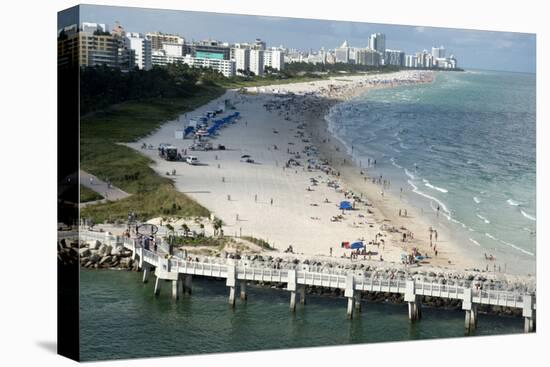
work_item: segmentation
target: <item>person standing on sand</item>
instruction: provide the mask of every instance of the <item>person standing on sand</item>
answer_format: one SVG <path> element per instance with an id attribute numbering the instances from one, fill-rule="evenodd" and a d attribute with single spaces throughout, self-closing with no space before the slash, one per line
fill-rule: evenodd
<path id="1" fill-rule="evenodd" d="M 333 248 L 331 246 L 330 249 L 330 257 L 332 257 Z"/>
<path id="2" fill-rule="evenodd" d="M 271 198 L 270 201 L 270 205 L 273 205 L 273 198 Z"/>
<path id="3" fill-rule="evenodd" d="M 256 203 L 257 201 L 257 195 L 256 193 L 254 199 Z"/>
<path id="4" fill-rule="evenodd" d="M 437 230 L 433 231 L 435 232 L 435 241 L 439 240 L 438 239 L 438 234 Z"/>
<path id="5" fill-rule="evenodd" d="M 400 208 L 399 210 L 399 216 L 401 217 L 402 216 L 402 212 Z"/>

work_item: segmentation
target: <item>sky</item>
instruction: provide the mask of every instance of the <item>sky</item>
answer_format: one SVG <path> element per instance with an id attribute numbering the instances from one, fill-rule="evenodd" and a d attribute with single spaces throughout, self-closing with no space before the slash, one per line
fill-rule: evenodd
<path id="1" fill-rule="evenodd" d="M 88 5 L 80 5 L 80 22 L 93 22 L 107 24 L 109 31 L 117 20 L 127 31 L 144 33 L 157 31 L 178 34 L 189 41 L 194 40 L 214 39 L 226 42 L 252 42 L 258 37 L 266 42 L 268 47 L 280 45 L 305 51 L 336 48 L 346 40 L 351 47 L 367 47 L 369 35 L 373 33 L 384 33 L 386 37 L 386 48 L 402 50 L 408 55 L 426 49 L 429 53 L 432 47 L 445 46 L 448 55 L 453 54 L 457 58 L 459 67 L 470 69 L 498 70 L 536 73 L 536 34 L 471 30 L 353 22 L 244 15 L 123 7 Z M 59 28 L 74 23 L 74 14 L 60 13 L 58 17 Z"/>

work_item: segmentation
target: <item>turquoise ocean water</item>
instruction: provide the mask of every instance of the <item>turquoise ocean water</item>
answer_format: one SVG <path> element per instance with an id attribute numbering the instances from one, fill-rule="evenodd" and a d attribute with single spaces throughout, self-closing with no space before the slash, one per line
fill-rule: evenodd
<path id="1" fill-rule="evenodd" d="M 404 189 L 404 199 L 418 208 L 432 224 L 446 227 L 464 250 L 484 259 L 484 252 L 496 257 L 495 264 L 512 273 L 535 273 L 536 239 L 536 161 L 535 74 L 484 71 L 438 72 L 433 83 L 413 86 L 374 90 L 350 101 L 335 106 L 327 117 L 329 128 L 351 151 L 352 144 L 354 160 L 364 166 L 369 158 L 377 161 L 376 167 L 369 172 L 374 176 L 382 175 L 391 181 L 391 191 L 397 195 Z M 439 205 L 440 215 L 435 215 Z"/>
<path id="2" fill-rule="evenodd" d="M 170 295 L 171 283 L 162 283 L 161 293 L 157 298 L 153 294 L 154 282 L 141 283 L 141 273 L 105 270 L 94 271 L 81 270 L 80 322 L 81 354 L 83 360 L 119 359 L 261 350 L 414 340 L 439 338 L 460 337 L 464 335 L 464 312 L 423 307 L 423 319 L 413 325 L 408 321 L 407 305 L 364 303 L 359 319 L 346 320 L 346 299 L 324 296 L 308 296 L 306 306 L 298 306 L 294 315 L 289 312 L 289 293 L 282 290 L 248 287 L 249 298 L 246 304 L 238 300 L 234 310 L 228 306 L 228 290 L 224 282 L 197 278 L 193 279 L 193 295 L 185 296 L 176 302 L 172 301 Z M 480 315 L 476 335 L 493 335 L 523 332 L 523 319 L 519 317 Z"/>

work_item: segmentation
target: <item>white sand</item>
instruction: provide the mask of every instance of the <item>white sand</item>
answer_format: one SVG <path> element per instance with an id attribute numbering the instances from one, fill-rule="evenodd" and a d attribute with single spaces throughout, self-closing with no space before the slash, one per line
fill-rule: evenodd
<path id="1" fill-rule="evenodd" d="M 322 92 L 329 97 L 347 98 L 376 85 L 369 85 L 366 81 L 383 78 L 389 81 L 397 79 L 408 80 L 419 73 L 407 71 L 381 76 L 343 76 L 334 80 L 324 80 L 313 83 L 300 83 L 252 89 L 261 93 L 257 95 L 242 95 L 230 90 L 220 98 L 188 114 L 187 119 L 216 108 L 225 97 L 235 102 L 241 118 L 237 123 L 221 129 L 215 139 L 211 139 L 212 145 L 223 144 L 230 150 L 187 152 L 198 157 L 204 165 L 193 166 L 180 162 L 168 162 L 158 157 L 156 147 L 161 143 L 169 143 L 181 149 L 190 147 L 192 139 L 180 140 L 174 139 L 174 130 L 183 130 L 186 120 L 168 122 L 150 136 L 129 146 L 151 157 L 156 163 L 153 167 L 161 176 L 176 168 L 175 185 L 177 189 L 193 198 L 223 220 L 225 235 L 249 235 L 266 240 L 280 251 L 292 245 L 295 252 L 310 255 L 328 255 L 331 246 L 335 257 L 351 252 L 340 247 L 341 241 L 373 240 L 384 222 L 398 226 L 403 225 L 415 233 L 415 242 L 406 244 L 400 242 L 401 235 L 385 234 L 385 246 L 367 246 L 367 250 L 380 253 L 386 261 L 400 262 L 400 255 L 415 246 L 423 253 L 429 252 L 428 227 L 419 217 L 413 208 L 408 207 L 409 218 L 403 219 L 397 216 L 398 207 L 405 208 L 398 200 L 387 195 L 380 199 L 380 189 L 374 185 L 363 187 L 356 166 L 338 164 L 343 173 L 339 179 L 319 171 L 309 172 L 301 168 L 282 169 L 289 156 L 286 149 L 300 153 L 307 144 L 295 136 L 298 123 L 310 118 L 319 120 L 318 116 L 295 115 L 288 122 L 276 113 L 266 111 L 263 104 L 273 99 L 270 94 L 273 90 L 300 93 Z M 342 213 L 336 205 L 344 199 L 344 194 L 326 186 L 328 179 L 337 179 L 345 189 L 353 188 L 356 193 L 361 190 L 375 206 L 374 213 L 370 215 L 363 204 L 359 204 L 356 210 L 344 214 L 345 219 L 339 222 L 331 222 L 330 218 Z M 481 261 L 467 259 L 448 241 L 439 247 L 439 257 L 428 260 L 430 264 L 460 269 L 474 265 L 483 266 Z M 255 160 L 255 164 L 240 162 L 240 156 L 247 153 Z M 319 179 L 319 185 L 310 187 L 315 191 L 306 191 L 312 177 Z M 326 155 L 334 148 L 333 143 L 322 146 L 321 151 Z M 140 150 L 143 142 L 154 145 L 154 150 Z M 309 127 L 324 132 L 324 126 Z M 316 142 L 321 145 L 322 133 Z M 343 182 L 344 177 L 351 186 Z M 275 144 L 279 150 L 272 149 Z M 333 86 L 329 93 L 329 85 Z"/>

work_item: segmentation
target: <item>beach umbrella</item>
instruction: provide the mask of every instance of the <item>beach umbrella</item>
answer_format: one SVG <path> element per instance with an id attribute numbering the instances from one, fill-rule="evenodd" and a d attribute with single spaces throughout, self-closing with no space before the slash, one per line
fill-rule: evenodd
<path id="1" fill-rule="evenodd" d="M 352 206 L 350 202 L 348 201 L 341 201 L 339 207 L 342 210 L 351 210 L 352 208 Z"/>
<path id="2" fill-rule="evenodd" d="M 359 249 L 364 247 L 364 245 L 362 241 L 359 241 L 355 242 L 350 245 L 350 249 Z"/>
<path id="3" fill-rule="evenodd" d="M 246 154 L 244 155 L 242 155 L 241 158 L 250 158 L 251 156 Z"/>

